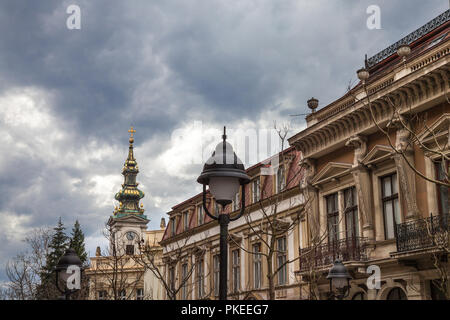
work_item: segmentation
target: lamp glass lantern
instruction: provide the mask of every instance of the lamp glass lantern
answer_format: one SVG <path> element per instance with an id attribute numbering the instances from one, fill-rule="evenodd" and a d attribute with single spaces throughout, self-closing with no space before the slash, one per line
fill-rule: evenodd
<path id="1" fill-rule="evenodd" d="M 338 293 L 337 298 L 342 299 L 348 291 L 350 287 L 350 281 L 352 278 L 348 272 L 347 268 L 343 264 L 341 260 L 336 260 L 331 268 L 327 277 L 330 281 L 330 293 L 337 291 Z"/>
<path id="2" fill-rule="evenodd" d="M 65 295 L 67 300 L 69 295 L 78 290 L 69 290 L 67 287 L 67 282 L 69 278 L 72 274 L 67 272 L 70 266 L 77 266 L 81 272 L 82 266 L 82 262 L 76 253 L 74 249 L 69 248 L 59 260 L 55 268 L 56 278 L 56 285 L 59 291 Z M 63 284 L 61 289 L 60 284 Z"/>
<path id="3" fill-rule="evenodd" d="M 246 173 L 244 166 L 233 150 L 231 144 L 226 141 L 226 129 L 224 129 L 223 141 L 217 145 L 212 155 L 205 164 L 202 172 L 196 181 L 204 186 L 208 185 L 212 195 L 219 204 L 224 207 L 232 202 L 236 194 L 239 190 L 239 187 L 249 183 L 250 179 Z"/>

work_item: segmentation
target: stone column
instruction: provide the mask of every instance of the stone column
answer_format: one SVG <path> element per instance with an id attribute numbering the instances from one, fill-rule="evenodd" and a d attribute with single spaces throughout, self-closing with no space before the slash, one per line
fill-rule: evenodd
<path id="1" fill-rule="evenodd" d="M 205 262 L 205 270 L 204 272 L 205 276 L 204 280 L 205 284 L 205 293 L 213 295 L 213 287 L 211 286 L 213 273 L 213 265 L 211 249 L 211 242 L 210 242 L 206 244 L 206 251 L 204 256 Z"/>
<path id="2" fill-rule="evenodd" d="M 292 232 L 288 232 L 287 235 L 286 243 L 287 247 L 287 259 L 289 260 L 293 260 L 295 254 L 294 249 L 295 251 L 294 244 L 294 233 Z M 288 263 L 287 266 L 287 283 L 290 284 L 295 280 L 290 276 L 294 274 L 294 266 L 292 263 Z M 297 250 L 298 252 L 298 247 Z"/>
<path id="3" fill-rule="evenodd" d="M 367 294 L 367 300 L 376 300 L 377 298 L 377 289 L 368 289 Z"/>
<path id="4" fill-rule="evenodd" d="M 247 279 L 247 283 L 244 282 L 244 287 L 243 285 L 242 289 L 247 290 L 251 290 L 253 287 L 253 283 L 251 270 L 253 258 L 253 255 L 243 250 L 243 255 L 244 255 L 242 259 L 244 266 L 243 271 L 245 274 L 245 279 Z M 243 245 L 247 251 L 253 252 L 253 249 L 251 245 L 250 230 L 245 230 L 243 233 Z"/>
<path id="5" fill-rule="evenodd" d="M 424 282 L 419 275 L 414 275 L 409 279 L 407 280 L 406 291 L 407 296 L 408 300 L 422 300 L 426 299 Z"/>
<path id="6" fill-rule="evenodd" d="M 366 136 L 356 135 L 351 137 L 350 137 L 345 146 L 352 146 L 354 149 L 354 161 L 351 169 L 355 184 L 358 200 L 358 213 L 362 223 L 362 235 L 370 241 L 374 240 L 374 218 L 371 197 L 372 199 L 372 185 L 369 170 L 361 163 L 367 152 L 367 140 Z"/>
<path id="7" fill-rule="evenodd" d="M 239 248 L 240 249 L 239 253 L 240 257 L 240 287 L 241 291 L 246 291 L 248 287 L 246 281 L 248 281 L 248 277 L 246 271 L 247 263 L 246 259 L 247 255 L 246 251 L 244 249 L 245 246 L 248 251 L 247 243 L 247 239 L 243 238 L 245 239 L 242 239 L 241 244 Z"/>
<path id="8" fill-rule="evenodd" d="M 338 240 L 345 239 L 346 237 L 346 233 L 344 212 L 345 208 L 344 199 L 344 194 L 343 190 L 339 190 L 338 193 L 338 208 L 339 212 L 338 221 L 338 234 L 337 238 Z"/>
<path id="9" fill-rule="evenodd" d="M 321 231 L 321 225 L 319 212 L 319 197 L 318 190 L 311 183 L 312 179 L 314 178 L 316 171 L 314 160 L 307 158 L 305 158 L 300 161 L 300 166 L 304 168 L 305 172 L 300 182 L 300 188 L 304 199 L 306 219 L 308 226 L 308 245 L 310 245 L 312 240 L 314 242 L 314 237 L 320 237 Z"/>

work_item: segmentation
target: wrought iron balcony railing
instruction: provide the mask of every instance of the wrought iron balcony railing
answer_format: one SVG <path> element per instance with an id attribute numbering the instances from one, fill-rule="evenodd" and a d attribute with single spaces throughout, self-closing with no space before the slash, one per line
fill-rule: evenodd
<path id="1" fill-rule="evenodd" d="M 350 238 L 346 238 L 331 242 L 298 250 L 301 258 L 299 259 L 300 265 L 300 272 L 316 269 L 333 263 L 336 259 L 340 259 L 344 262 L 349 261 L 363 261 L 367 260 L 366 248 L 367 238 L 359 237 L 352 237 Z"/>
<path id="2" fill-rule="evenodd" d="M 417 220 L 405 222 L 397 225 L 396 228 L 396 236 L 397 252 L 404 252 L 435 247 L 439 243 L 447 241 L 448 243 L 449 219 L 449 214 L 445 215 L 439 215 Z"/>

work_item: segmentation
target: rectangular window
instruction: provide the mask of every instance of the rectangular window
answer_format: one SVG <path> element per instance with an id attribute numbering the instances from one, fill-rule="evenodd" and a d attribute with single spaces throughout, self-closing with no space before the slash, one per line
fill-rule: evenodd
<path id="1" fill-rule="evenodd" d="M 169 269 L 169 279 L 168 279 L 170 291 L 171 291 L 171 294 L 173 294 L 175 290 L 175 268 L 174 266 L 170 266 Z"/>
<path id="2" fill-rule="evenodd" d="M 138 288 L 137 290 L 136 288 L 136 300 L 143 300 L 144 298 L 144 290 L 142 288 Z"/>
<path id="3" fill-rule="evenodd" d="M 184 231 L 188 230 L 189 226 L 189 212 L 187 211 L 183 213 L 183 221 Z"/>
<path id="4" fill-rule="evenodd" d="M 260 199 L 260 193 L 261 195 L 260 186 L 260 181 L 259 177 L 255 179 L 254 179 L 252 183 L 252 203 L 255 203 L 259 201 Z"/>
<path id="5" fill-rule="evenodd" d="M 240 287 L 240 258 L 239 249 L 232 250 L 232 291 L 233 293 L 237 293 L 239 291 Z"/>
<path id="6" fill-rule="evenodd" d="M 183 283 L 182 288 L 182 300 L 187 300 L 187 292 L 188 294 L 187 286 L 188 282 L 187 278 L 188 274 L 188 266 L 186 263 L 182 265 L 182 279 Z"/>
<path id="7" fill-rule="evenodd" d="M 126 254 L 129 255 L 134 255 L 134 245 L 126 245 Z"/>
<path id="8" fill-rule="evenodd" d="M 399 203 L 397 181 L 397 174 L 393 174 L 381 178 L 382 190 L 382 195 L 383 215 L 384 219 L 385 239 L 395 239 L 395 230 L 396 224 L 401 222 L 400 216 Z"/>
<path id="9" fill-rule="evenodd" d="M 280 192 L 282 192 L 285 188 L 285 173 L 284 166 L 280 166 L 278 169 L 277 174 L 277 193 Z"/>
<path id="10" fill-rule="evenodd" d="M 200 204 L 197 208 L 197 224 L 198 226 L 203 224 L 204 223 L 204 219 L 203 206 L 201 205 Z"/>
<path id="11" fill-rule="evenodd" d="M 240 194 L 241 193 L 237 192 L 234 198 L 233 203 L 233 211 L 235 211 L 239 209 L 240 207 Z"/>
<path id="12" fill-rule="evenodd" d="M 99 291 L 98 292 L 98 299 L 101 300 L 106 300 L 107 298 L 107 291 L 103 290 Z"/>
<path id="13" fill-rule="evenodd" d="M 214 294 L 215 296 L 219 296 L 219 288 L 220 270 L 220 259 L 219 255 L 214 255 L 213 260 L 213 271 L 214 279 L 213 277 L 214 285 Z"/>
<path id="14" fill-rule="evenodd" d="M 437 185 L 438 201 L 439 213 L 442 215 L 448 215 L 450 211 L 449 198 L 450 188 L 442 185 Z M 435 162 L 436 174 L 436 179 L 440 181 L 448 183 L 449 181 L 449 176 L 448 178 L 450 162 L 446 161 L 447 165 L 446 167 L 442 165 L 442 161 L 437 161 L 439 162 Z"/>
<path id="15" fill-rule="evenodd" d="M 286 262 L 287 257 L 286 244 L 286 237 L 282 237 L 277 239 L 277 270 L 279 270 L 277 276 L 278 274 L 278 285 L 282 285 L 287 283 L 287 266 Z"/>
<path id="16" fill-rule="evenodd" d="M 176 222 L 175 218 L 171 218 L 170 220 L 171 226 L 171 235 L 174 236 L 176 232 L 176 225 L 175 220 Z"/>
<path id="17" fill-rule="evenodd" d="M 197 271 L 197 298 L 199 299 L 203 298 L 204 294 L 205 294 L 204 289 L 204 262 L 203 258 L 198 258 L 197 263 L 196 261 Z"/>
<path id="18" fill-rule="evenodd" d="M 359 229 L 358 208 L 356 190 L 355 186 L 344 190 L 344 200 L 345 216 L 346 234 L 347 240 L 359 236 Z"/>
<path id="19" fill-rule="evenodd" d="M 327 217 L 328 244 L 333 243 L 338 240 L 339 230 L 339 214 L 338 197 L 338 193 L 334 193 L 326 197 Z"/>
<path id="20" fill-rule="evenodd" d="M 254 289 L 260 289 L 261 287 L 261 277 L 262 273 L 261 264 L 261 245 L 262 244 L 258 243 L 253 245 L 253 285 Z"/>

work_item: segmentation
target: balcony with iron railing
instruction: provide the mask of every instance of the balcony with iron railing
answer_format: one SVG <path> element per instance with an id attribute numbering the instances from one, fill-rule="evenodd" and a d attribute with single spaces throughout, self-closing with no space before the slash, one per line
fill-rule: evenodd
<path id="1" fill-rule="evenodd" d="M 367 243 L 367 238 L 359 237 L 350 237 L 306 248 L 299 249 L 300 258 L 299 259 L 299 272 L 302 273 L 310 270 L 319 269 L 328 265 L 331 265 L 336 259 L 340 259 L 344 262 L 354 261 L 359 262 L 366 261 L 367 259 L 366 247 Z"/>
<path id="2" fill-rule="evenodd" d="M 445 215 L 441 215 L 431 216 L 427 218 L 419 219 L 398 224 L 396 227 L 396 237 L 397 253 L 403 253 L 418 250 L 435 248 L 440 245 L 446 245 L 448 248 L 449 234 L 449 214 Z"/>

